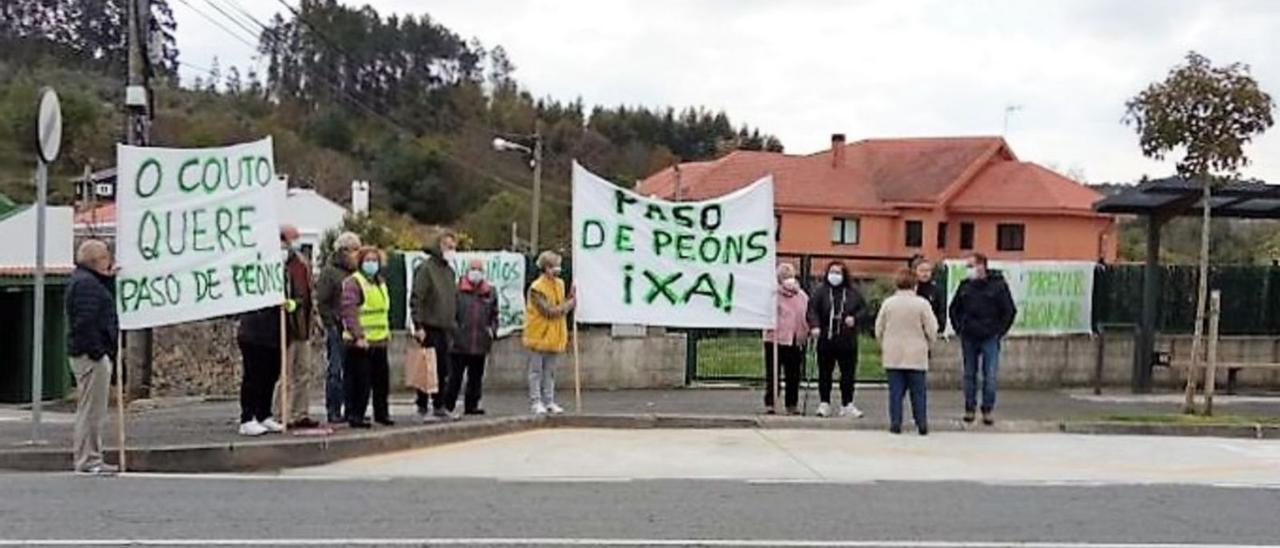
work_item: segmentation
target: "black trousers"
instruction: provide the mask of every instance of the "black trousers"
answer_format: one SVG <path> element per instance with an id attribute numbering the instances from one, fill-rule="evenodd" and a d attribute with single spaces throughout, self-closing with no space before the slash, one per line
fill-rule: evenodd
<path id="1" fill-rule="evenodd" d="M 784 395 L 785 406 L 789 408 L 796 407 L 798 403 L 802 369 L 805 357 L 805 346 L 778 345 L 778 350 L 780 365 L 785 382 Z M 766 388 L 764 398 L 765 405 L 771 408 L 774 404 L 774 390 L 775 382 L 774 377 L 773 354 L 774 343 L 765 341 L 764 346 Z"/>
<path id="2" fill-rule="evenodd" d="M 486 363 L 486 355 L 453 354 L 450 358 L 451 371 L 449 373 L 447 390 L 444 391 L 444 405 L 447 410 L 453 411 L 459 394 L 462 390 L 464 375 L 466 380 L 464 400 L 464 411 L 474 411 L 478 409 L 481 397 L 483 377 Z"/>
<path id="3" fill-rule="evenodd" d="M 824 341 L 820 341 L 817 347 L 817 355 L 819 379 L 819 391 L 820 401 L 824 403 L 830 403 L 833 384 L 834 371 L 838 364 L 840 375 L 841 406 L 851 404 L 854 399 L 858 360 L 858 352 L 856 347 L 850 348 L 846 345 L 835 344 Z"/>
<path id="4" fill-rule="evenodd" d="M 375 420 L 386 420 L 390 418 L 388 396 L 390 386 L 387 350 L 386 346 L 372 346 L 368 348 L 361 348 L 348 344 L 343 364 L 344 368 L 344 388 L 346 396 L 346 418 L 348 422 L 363 422 L 372 395 L 373 416 Z"/>
<path id="5" fill-rule="evenodd" d="M 437 361 L 437 381 L 440 391 L 435 397 L 421 390 L 417 391 L 416 404 L 419 412 L 424 412 L 429 409 L 440 410 L 445 408 L 446 394 L 449 384 L 449 378 L 452 368 L 449 349 L 450 345 L 450 332 L 439 328 L 427 327 L 424 347 L 434 349 Z M 455 405 L 451 402 L 447 409 L 452 410 Z"/>
<path id="6" fill-rule="evenodd" d="M 280 349 L 252 344 L 240 343 L 239 347 L 242 355 L 243 375 L 240 392 L 241 424 L 255 420 L 261 421 L 272 417 L 272 404 L 274 389 L 279 378 L 282 359 Z"/>

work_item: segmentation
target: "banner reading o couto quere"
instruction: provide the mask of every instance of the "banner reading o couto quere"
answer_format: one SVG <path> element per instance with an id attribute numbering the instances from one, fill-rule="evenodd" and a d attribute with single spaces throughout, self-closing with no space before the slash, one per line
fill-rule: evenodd
<path id="1" fill-rule="evenodd" d="M 577 319 L 587 323 L 620 323 L 678 327 L 770 328 L 774 325 L 776 289 L 776 259 L 772 177 L 766 177 L 745 188 L 717 199 L 695 202 L 671 202 L 642 196 L 609 183 L 575 163 L 573 169 L 573 274 L 578 300 Z"/>
<path id="2" fill-rule="evenodd" d="M 280 190 L 275 171 L 270 137 L 255 142 L 218 148 L 178 149 L 118 145 L 117 150 L 117 259 L 121 269 L 117 276 L 116 299 L 122 329 L 138 329 L 204 319 L 281 304 L 284 299 L 283 274 L 277 211 Z"/>

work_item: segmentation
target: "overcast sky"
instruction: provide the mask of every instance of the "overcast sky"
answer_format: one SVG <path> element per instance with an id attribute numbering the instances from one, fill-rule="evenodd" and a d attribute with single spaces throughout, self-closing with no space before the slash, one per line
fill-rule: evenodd
<path id="1" fill-rule="evenodd" d="M 1188 50 L 1198 50 L 1218 64 L 1240 61 L 1250 65 L 1263 87 L 1280 99 L 1280 3 L 1266 0 L 956 1 L 586 0 L 369 0 L 380 13 L 427 13 L 464 37 L 504 46 L 517 67 L 516 78 L 536 95 L 569 100 L 581 96 L 588 105 L 702 106 L 726 110 L 737 124 L 747 123 L 779 136 L 790 153 L 808 153 L 828 146 L 831 133 L 844 132 L 851 139 L 911 136 L 996 135 L 1003 133 L 1006 106 L 1022 106 L 1009 116 L 1006 137 L 1019 158 L 1083 172 L 1089 182 L 1132 181 L 1144 174 L 1161 177 L 1173 168 L 1142 158 L 1132 129 L 1121 124 L 1124 102 L 1181 60 Z M 284 9 L 277 0 L 171 0 L 178 24 L 177 37 L 182 61 L 207 68 L 216 55 L 223 66 L 251 64 L 254 52 L 202 17 L 190 5 L 250 39 L 209 5 L 235 3 L 264 20 Z M 1279 127 L 1246 149 L 1254 161 L 1243 174 L 1280 183 L 1280 131 Z M 183 66 L 183 77 L 192 78 L 199 71 Z"/>

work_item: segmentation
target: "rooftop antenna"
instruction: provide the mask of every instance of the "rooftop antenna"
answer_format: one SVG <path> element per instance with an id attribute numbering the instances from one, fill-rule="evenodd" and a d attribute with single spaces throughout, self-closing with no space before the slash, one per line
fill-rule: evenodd
<path id="1" fill-rule="evenodd" d="M 1004 109 L 1004 114 L 1002 136 L 1007 135 L 1009 120 L 1012 114 L 1023 110 L 1023 105 L 1009 104 Z"/>

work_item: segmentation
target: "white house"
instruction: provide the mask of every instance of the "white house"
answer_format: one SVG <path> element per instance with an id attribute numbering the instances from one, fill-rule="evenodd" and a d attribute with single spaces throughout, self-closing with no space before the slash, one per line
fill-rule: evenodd
<path id="1" fill-rule="evenodd" d="M 15 206 L 16 207 L 0 214 L 0 234 L 4 237 L 5 244 L 0 246 L 0 271 L 13 272 L 30 272 L 36 264 L 36 250 L 37 208 L 31 205 Z M 50 272 L 65 272 L 74 268 L 73 232 L 73 210 L 69 207 L 47 207 L 46 215 L 45 265 Z"/>

